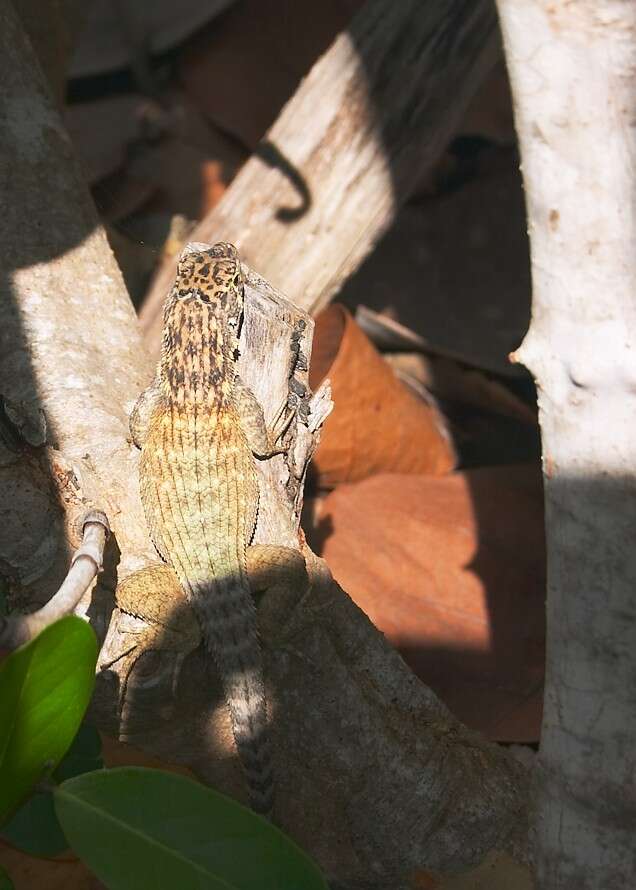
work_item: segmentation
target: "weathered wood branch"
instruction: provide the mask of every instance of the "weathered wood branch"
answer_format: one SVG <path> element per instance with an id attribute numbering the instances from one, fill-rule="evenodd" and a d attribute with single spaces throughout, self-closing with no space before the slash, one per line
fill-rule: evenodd
<path id="1" fill-rule="evenodd" d="M 636 767 L 636 560 L 633 537 L 636 526 L 636 251 L 634 98 L 636 94 L 636 5 L 618 0 L 594 0 L 573 4 L 560 0 L 498 0 L 522 158 L 531 249 L 533 291 L 531 328 L 516 355 L 537 377 L 543 453 L 548 574 L 546 690 L 540 754 L 536 771 L 536 867 L 540 887 L 582 890 L 633 886 L 636 873 L 636 815 L 633 778 Z"/>
<path id="2" fill-rule="evenodd" d="M 127 414 L 153 369 L 144 351 L 134 312 L 119 271 L 98 220 L 79 167 L 31 47 L 8 0 L 0 4 L 1 77 L 0 186 L 4 222 L 0 229 L 0 391 L 4 409 L 0 414 L 0 480 L 2 520 L 0 524 L 0 565 L 16 604 L 42 605 L 63 582 L 72 550 L 80 543 L 75 525 L 90 507 L 102 508 L 108 514 L 123 570 L 131 570 L 152 556 L 133 474 L 135 463 L 127 438 Z M 112 585 L 112 560 L 117 558 L 112 543 L 106 555 Z M 93 595 L 97 598 L 112 596 L 102 583 Z"/>
<path id="3" fill-rule="evenodd" d="M 14 605 L 30 606 L 49 600 L 66 571 L 76 518 L 92 505 L 106 510 L 114 533 L 106 553 L 106 567 L 83 610 L 101 637 L 118 622 L 112 595 L 117 578 L 157 558 L 148 541 L 137 489 L 137 453 L 127 438 L 127 412 L 153 372 L 141 346 L 132 308 L 32 53 L 6 0 L 0 0 L 0 114 L 7 123 L 0 133 L 5 221 L 0 240 L 2 336 L 0 392 L 11 409 L 0 416 L 5 445 L 0 452 L 0 565 Z M 263 602 L 260 613 L 275 734 L 280 823 L 319 860 L 329 875 L 386 886 L 417 867 L 459 868 L 480 860 L 490 848 L 507 849 L 522 857 L 526 834 L 526 772 L 501 749 L 465 729 L 412 673 L 332 579 L 325 565 L 305 550 L 312 587 L 294 602 Z M 117 664 L 101 677 L 91 713 L 102 728 L 136 741 L 140 746 L 186 764 L 227 790 L 242 787 L 220 688 L 201 648 L 184 662 L 176 699 L 165 685 L 170 652 L 140 659 L 123 713 L 118 710 Z M 268 405 L 287 392 L 295 319 L 305 316 L 253 277 L 254 332 L 259 312 L 281 332 L 280 352 L 265 351 L 274 364 L 264 366 L 248 340 L 244 343 L 245 373 L 261 395 L 279 392 Z M 298 469 L 285 485 L 288 537 L 297 544 L 295 533 L 307 440 L 303 445 L 300 412 Z M 279 535 L 282 519 L 264 511 L 260 535 Z M 314 435 L 310 414 L 307 436 Z"/>
<path id="4" fill-rule="evenodd" d="M 363 260 L 395 217 L 397 210 L 445 148 L 482 79 L 497 58 L 498 36 L 493 0 L 401 0 L 368 0 L 349 27 L 317 62 L 283 110 L 258 151 L 242 168 L 221 201 L 195 229 L 192 239 L 211 242 L 222 236 L 236 244 L 247 262 L 285 293 L 294 294 L 298 304 L 311 313 L 325 305 Z M 157 349 L 163 299 L 174 273 L 174 264 L 168 264 L 158 275 L 140 316 L 151 349 Z"/>

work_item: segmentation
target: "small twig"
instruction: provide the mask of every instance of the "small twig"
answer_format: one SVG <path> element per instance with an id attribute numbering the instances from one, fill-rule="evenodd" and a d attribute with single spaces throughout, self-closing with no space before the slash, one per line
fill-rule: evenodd
<path id="1" fill-rule="evenodd" d="M 26 615 L 11 615 L 0 619 L 0 647 L 12 650 L 34 638 L 40 631 L 60 618 L 72 612 L 102 567 L 103 553 L 106 541 L 110 533 L 110 527 L 106 514 L 99 510 L 91 510 L 85 516 L 82 522 L 82 530 L 83 536 L 81 545 L 74 555 L 67 576 L 56 594 L 39 611 Z"/>

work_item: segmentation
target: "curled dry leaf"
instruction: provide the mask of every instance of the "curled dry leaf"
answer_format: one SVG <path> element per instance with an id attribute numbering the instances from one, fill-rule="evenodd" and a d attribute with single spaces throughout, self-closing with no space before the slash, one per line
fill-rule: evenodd
<path id="1" fill-rule="evenodd" d="M 420 384 L 440 398 L 473 406 L 480 409 L 512 418 L 533 428 L 537 426 L 537 416 L 536 411 L 498 380 L 477 369 L 468 367 L 449 358 L 412 352 L 397 352 L 386 356 L 386 359 L 399 377 L 409 383 Z"/>
<path id="2" fill-rule="evenodd" d="M 327 374 L 331 381 L 335 411 L 325 426 L 312 466 L 322 487 L 331 487 L 342 482 L 353 482 L 377 473 L 388 472 L 439 475 L 449 472 L 455 466 L 455 455 L 443 420 L 433 406 L 425 404 L 404 386 L 358 326 L 344 307 L 333 303 L 317 317 L 311 368 L 310 383 L 313 390 Z"/>
<path id="3" fill-rule="evenodd" d="M 544 620 L 545 564 L 541 476 L 535 465 L 478 469 L 438 478 L 383 474 L 356 484 L 341 486 L 324 499 L 311 543 L 327 561 L 337 580 L 399 651 L 418 676 L 438 694 L 462 721 L 498 740 L 534 741 L 539 737 L 544 659 Z"/>

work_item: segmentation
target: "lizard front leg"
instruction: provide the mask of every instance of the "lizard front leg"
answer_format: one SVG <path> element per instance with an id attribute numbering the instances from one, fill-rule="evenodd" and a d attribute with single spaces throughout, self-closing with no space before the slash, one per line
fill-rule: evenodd
<path id="1" fill-rule="evenodd" d="M 262 407 L 257 398 L 249 387 L 236 375 L 234 385 L 234 395 L 235 405 L 245 437 L 253 454 L 260 459 L 264 459 L 280 454 L 286 453 L 287 449 L 276 445 L 288 428 L 294 417 L 293 410 L 286 416 L 286 402 L 281 408 L 271 429 L 267 427 Z"/>
<path id="2" fill-rule="evenodd" d="M 141 449 L 146 439 L 148 429 L 151 417 L 154 411 L 163 405 L 163 397 L 161 393 L 159 381 L 157 376 L 150 385 L 140 393 L 129 417 L 129 427 L 132 440 L 137 448 Z"/>
<path id="3" fill-rule="evenodd" d="M 146 440 L 151 420 L 155 413 L 165 408 L 165 400 L 160 387 L 160 381 L 158 373 L 152 383 L 140 393 L 129 417 L 129 426 L 132 442 L 141 450 Z M 165 562 L 169 563 L 169 555 L 164 543 L 157 523 L 148 523 L 154 527 L 149 528 L 150 538 L 158 553 Z M 142 579 L 141 587 L 145 586 Z"/>

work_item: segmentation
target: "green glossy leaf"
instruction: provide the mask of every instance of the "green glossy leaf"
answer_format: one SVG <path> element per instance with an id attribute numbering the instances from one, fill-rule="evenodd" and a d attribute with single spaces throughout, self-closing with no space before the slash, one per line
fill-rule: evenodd
<path id="1" fill-rule="evenodd" d="M 257 890 L 326 890 L 327 886 L 315 865 L 289 837 L 266 821 L 227 797 L 185 777 L 161 771 L 134 767 L 123 767 L 109 771 L 91 772 L 65 782 L 54 791 L 56 812 L 70 845 L 106 886 L 112 890 L 219 890 Z"/>
<path id="2" fill-rule="evenodd" d="M 68 849 L 68 843 L 60 826 L 55 812 L 52 794 L 48 792 L 34 792 L 22 805 L 2 828 L 1 837 L 15 847 L 32 856 L 50 858 Z"/>
<path id="3" fill-rule="evenodd" d="M 68 616 L 48 627 L 32 641 L 9 655 L 0 665 L 0 825 L 6 820 L 33 788 L 34 784 L 53 771 L 70 745 L 77 731 L 93 690 L 97 648 L 94 632 L 86 622 L 74 616 Z"/>
<path id="4" fill-rule="evenodd" d="M 54 772 L 55 783 L 59 783 L 65 780 L 87 772 L 104 768 L 104 763 L 101 755 L 102 749 L 101 738 L 96 728 L 90 725 L 83 723 L 80 727 L 69 749 Z"/>
<path id="5" fill-rule="evenodd" d="M 33 856 L 52 857 L 68 849 L 68 844 L 56 816 L 51 792 L 34 792 L 3 827 L 0 836 L 17 848 Z M 97 730 L 90 726 L 83 724 L 76 735 L 70 748 L 53 774 L 54 781 L 59 782 L 80 774 L 103 767 L 101 756 L 101 739 Z"/>
<path id="6" fill-rule="evenodd" d="M 0 864 L 0 890 L 14 890 L 14 885 L 4 868 Z"/>

